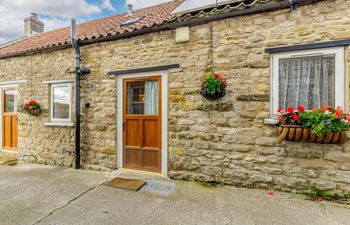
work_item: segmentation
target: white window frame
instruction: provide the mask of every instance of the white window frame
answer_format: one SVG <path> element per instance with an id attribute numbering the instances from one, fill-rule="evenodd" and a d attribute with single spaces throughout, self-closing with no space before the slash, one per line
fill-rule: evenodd
<path id="1" fill-rule="evenodd" d="M 276 117 L 279 103 L 279 60 L 282 59 L 301 57 L 313 56 L 324 55 L 335 55 L 335 107 L 340 105 L 346 107 L 345 102 L 345 62 L 344 47 L 335 47 L 333 48 L 328 48 L 308 50 L 287 52 L 281 53 L 273 54 L 271 58 L 271 74 L 272 72 L 271 81 L 271 107 L 270 112 L 272 117 Z"/>
<path id="2" fill-rule="evenodd" d="M 70 83 L 59 83 L 55 84 L 52 84 L 51 87 L 51 113 L 50 111 L 51 117 L 51 122 L 58 123 L 70 123 L 72 120 L 72 84 Z M 53 100 L 54 94 L 53 89 L 57 87 L 68 87 L 70 88 L 69 109 L 69 118 L 67 119 L 62 119 L 54 118 L 53 115 L 53 102 L 54 104 Z"/>

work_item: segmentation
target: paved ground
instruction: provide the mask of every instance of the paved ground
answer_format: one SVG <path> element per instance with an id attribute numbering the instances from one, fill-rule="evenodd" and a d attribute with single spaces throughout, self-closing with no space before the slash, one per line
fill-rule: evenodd
<path id="1" fill-rule="evenodd" d="M 306 201 L 303 196 L 275 192 L 274 196 L 268 196 L 267 191 L 259 190 L 240 189 L 231 187 L 211 188 L 190 182 L 154 181 L 152 185 L 139 192 L 132 192 L 108 187 L 100 185 L 113 175 L 101 173 L 27 164 L 20 164 L 14 167 L 0 166 L 0 225 L 80 225 L 91 225 L 95 224 L 104 225 L 127 225 L 131 224 L 140 225 L 224 225 L 297 225 L 331 225 L 350 224 L 350 210 L 339 204 L 324 202 L 320 203 L 311 201 Z"/>

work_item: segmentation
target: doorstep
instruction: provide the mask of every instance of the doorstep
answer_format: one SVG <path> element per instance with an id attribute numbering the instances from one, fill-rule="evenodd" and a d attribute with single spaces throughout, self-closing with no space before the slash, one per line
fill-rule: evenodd
<path id="1" fill-rule="evenodd" d="M 17 153 L 13 153 L 5 152 L 1 151 L 0 154 L 0 165 L 15 165 L 17 162 L 17 157 L 16 159 Z"/>
<path id="2" fill-rule="evenodd" d="M 109 174 L 108 176 L 112 178 L 117 177 L 128 179 L 141 179 L 148 180 L 146 179 L 162 180 L 166 181 L 165 180 L 169 181 L 170 179 L 163 175 L 163 174 L 151 172 L 135 170 L 122 168 L 114 171 Z"/>

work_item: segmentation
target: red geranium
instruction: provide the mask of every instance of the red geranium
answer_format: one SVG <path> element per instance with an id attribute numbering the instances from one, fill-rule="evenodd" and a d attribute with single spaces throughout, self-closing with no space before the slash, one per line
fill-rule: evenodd
<path id="1" fill-rule="evenodd" d="M 294 112 L 294 108 L 290 107 L 285 110 L 289 113 L 293 113 Z"/>
<path id="2" fill-rule="evenodd" d="M 300 120 L 299 119 L 299 115 L 295 114 L 293 116 L 293 120 L 296 121 Z"/>
<path id="3" fill-rule="evenodd" d="M 227 81 L 219 74 L 211 70 L 205 77 L 202 83 L 202 88 L 201 93 L 205 98 L 207 94 L 214 96 L 216 94 L 224 94 L 220 97 L 223 97 L 225 94 L 225 89 L 227 85 Z"/>
<path id="4" fill-rule="evenodd" d="M 338 118 L 342 118 L 343 117 L 343 113 L 339 111 L 337 111 L 333 114 Z"/>
<path id="5" fill-rule="evenodd" d="M 35 100 L 31 100 L 30 102 L 29 100 L 29 104 L 33 106 L 34 104 L 35 106 L 36 102 Z"/>
<path id="6" fill-rule="evenodd" d="M 299 108 L 297 108 L 299 112 L 304 112 L 305 111 L 305 107 L 301 105 L 299 106 L 297 107 Z"/>
<path id="7" fill-rule="evenodd" d="M 319 110 L 326 111 L 330 109 L 330 107 L 323 106 L 319 108 L 321 109 Z"/>

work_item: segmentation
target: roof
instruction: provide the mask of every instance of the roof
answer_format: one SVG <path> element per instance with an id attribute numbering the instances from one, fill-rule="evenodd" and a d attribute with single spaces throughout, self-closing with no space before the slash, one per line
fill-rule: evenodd
<path id="1" fill-rule="evenodd" d="M 132 16 L 125 13 L 113 16 L 82 23 L 77 26 L 78 39 L 82 45 L 103 41 L 107 41 L 140 34 L 167 29 L 172 29 L 175 27 L 206 23 L 210 21 L 219 20 L 232 17 L 264 12 L 294 7 L 297 5 L 303 5 L 315 3 L 327 0 L 294 0 L 290 1 L 272 0 L 229 0 L 223 4 L 219 4 L 201 9 L 195 9 L 192 11 L 180 13 L 171 13 L 185 0 L 174 0 L 169 2 L 135 11 Z M 62 48 L 68 48 L 71 44 L 71 35 L 70 27 L 66 27 L 60 29 L 35 35 L 30 37 L 21 38 L 11 42 L 0 45 L 0 59 L 51 49 Z M 122 24 L 131 19 L 135 19 L 135 23 L 126 26 Z M 139 16 L 141 20 L 136 20 Z"/>
<path id="2" fill-rule="evenodd" d="M 171 12 L 182 3 L 182 0 L 176 0 L 158 5 L 137 10 L 131 16 L 126 13 L 95 20 L 79 24 L 77 27 L 78 40 L 91 40 L 135 31 L 151 27 L 162 24 L 171 19 Z M 51 47 L 67 45 L 71 43 L 71 31 L 69 27 L 59 29 L 42 33 L 24 39 L 20 39 L 17 41 L 8 43 L 0 46 L 0 58 L 4 58 L 23 53 L 47 49 Z M 131 25 L 127 26 L 123 26 L 122 23 L 130 19 L 139 17 L 143 18 Z"/>

